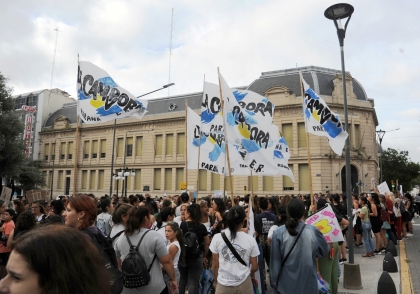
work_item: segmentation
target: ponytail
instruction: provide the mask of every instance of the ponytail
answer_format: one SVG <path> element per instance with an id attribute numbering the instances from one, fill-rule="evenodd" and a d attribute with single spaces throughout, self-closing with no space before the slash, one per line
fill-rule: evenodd
<path id="1" fill-rule="evenodd" d="M 299 223 L 299 221 L 303 216 L 305 212 L 305 206 L 303 202 L 297 198 L 293 198 L 287 205 L 287 211 L 288 219 L 285 224 L 286 228 L 291 236 L 295 236 L 298 234 L 296 230 L 297 227 Z"/>
<path id="2" fill-rule="evenodd" d="M 228 227 L 231 233 L 231 239 L 232 241 L 236 238 L 238 225 L 240 225 L 244 220 L 246 216 L 246 214 L 244 210 L 241 206 L 233 206 L 228 212 L 227 217 L 227 221 Z"/>

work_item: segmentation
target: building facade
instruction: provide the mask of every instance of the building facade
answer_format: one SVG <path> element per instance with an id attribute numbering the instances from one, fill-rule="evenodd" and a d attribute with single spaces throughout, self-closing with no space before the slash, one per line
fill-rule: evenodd
<path id="1" fill-rule="evenodd" d="M 190 189 L 197 189 L 200 196 L 210 194 L 215 190 L 224 190 L 229 193 L 228 177 L 203 170 L 185 170 L 186 152 L 185 145 L 186 123 L 185 104 L 198 112 L 201 106 L 202 92 L 150 100 L 147 113 L 142 120 L 132 119 L 122 119 L 117 121 L 115 142 L 113 143 L 113 122 L 106 122 L 95 124 L 79 124 L 78 152 L 76 169 L 74 170 L 76 142 L 75 134 L 76 124 L 76 103 L 66 105 L 51 115 L 39 135 L 43 145 L 40 151 L 41 158 L 45 159 L 47 164 L 43 171 L 48 185 L 53 188 L 53 195 L 72 194 L 74 185 L 77 193 L 92 193 L 98 196 L 110 193 L 111 180 L 113 187 L 112 192 L 120 194 L 125 185 L 127 195 L 148 191 L 154 196 L 161 196 L 165 193 L 170 194 L 180 194 L 180 182 L 186 182 Z M 294 172 L 295 182 L 284 176 L 257 176 L 251 177 L 233 176 L 233 195 L 244 195 L 244 185 L 247 192 L 253 187 L 254 193 L 264 195 L 309 194 L 309 184 L 308 148 L 302 112 L 302 97 L 299 81 L 299 70 L 306 81 L 344 121 L 341 71 L 311 66 L 294 69 L 265 72 L 248 86 L 240 88 L 251 90 L 265 96 L 275 105 L 274 122 L 279 128 L 289 145 L 292 154 L 288 164 Z M 378 162 L 376 136 L 377 119 L 373 99 L 368 98 L 362 85 L 347 72 L 346 77 L 349 120 L 348 132 L 350 136 L 351 158 L 351 184 L 353 192 L 369 191 L 372 177 L 378 179 Z M 331 149 L 325 137 L 319 137 L 309 134 L 313 192 L 345 192 L 345 163 L 344 152 L 340 155 L 335 154 Z M 134 176 L 129 175 L 125 181 L 112 180 L 112 175 L 125 167 L 134 172 Z M 113 145 L 115 153 L 113 172 L 111 168 Z"/>

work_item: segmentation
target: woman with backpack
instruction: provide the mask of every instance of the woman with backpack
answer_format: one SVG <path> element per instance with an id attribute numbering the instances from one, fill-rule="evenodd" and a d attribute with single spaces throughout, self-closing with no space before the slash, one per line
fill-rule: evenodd
<path id="1" fill-rule="evenodd" d="M 123 232 L 125 230 L 128 216 L 128 213 L 129 209 L 133 206 L 126 204 L 118 204 L 115 208 L 112 217 L 113 226 L 109 235 L 110 238 L 113 246 L 114 246 L 117 239 Z"/>
<path id="2" fill-rule="evenodd" d="M 122 264 L 122 271 L 124 279 L 124 287 L 123 294 L 133 294 L 137 293 L 148 294 L 169 293 L 163 278 L 162 270 L 166 272 L 170 278 L 171 293 L 173 293 L 178 289 L 172 259 L 168 252 L 165 241 L 159 233 L 153 230 L 147 228 L 150 222 L 150 214 L 148 209 L 144 207 L 132 207 L 128 212 L 127 224 L 123 234 L 117 240 L 115 246 L 117 257 L 121 258 Z M 132 250 L 133 246 L 136 249 Z M 142 269 L 139 274 L 139 269 Z"/>
<path id="3" fill-rule="evenodd" d="M 366 247 L 366 251 L 367 251 L 365 255 L 362 255 L 362 257 L 373 257 L 375 256 L 374 251 L 374 247 L 370 231 L 372 230 L 372 226 L 370 220 L 370 206 L 369 202 L 366 197 L 362 196 L 360 197 L 359 198 L 359 206 L 361 207 L 360 212 L 357 212 L 357 216 L 361 219 L 362 227 L 363 231 L 362 232 L 363 239 Z"/>
<path id="4" fill-rule="evenodd" d="M 318 282 L 315 258 L 326 256 L 329 252 L 330 248 L 323 235 L 315 226 L 304 224 L 305 206 L 304 202 L 294 197 L 287 205 L 287 212 L 288 218 L 285 225 L 281 226 L 274 231 L 272 238 L 270 260 L 270 278 L 271 286 L 281 293 L 318 293 Z"/>
<path id="5" fill-rule="evenodd" d="M 179 266 L 180 275 L 179 292 L 180 294 L 184 294 L 188 284 L 188 294 L 199 294 L 199 279 L 203 269 L 203 268 L 208 265 L 203 263 L 207 260 L 202 258 L 207 255 L 210 243 L 207 229 L 204 225 L 200 223 L 201 219 L 201 210 L 199 205 L 195 204 L 192 204 L 187 207 L 185 214 L 186 221 L 181 222 L 180 227 L 183 233 L 186 244 L 186 251 L 185 264 Z"/>
<path id="6" fill-rule="evenodd" d="M 257 258 L 259 254 L 258 245 L 253 237 L 242 231 L 246 215 L 245 210 L 240 206 L 234 206 L 229 211 L 227 215 L 227 222 L 228 228 L 221 233 L 214 236 L 210 245 L 210 249 L 213 255 L 213 261 L 212 266 L 216 290 L 216 294 L 223 293 L 253 293 L 253 289 L 251 277 L 258 269 L 258 263 Z"/>
<path id="7" fill-rule="evenodd" d="M 383 243 L 383 248 L 385 249 L 386 248 L 388 244 L 388 239 L 390 240 L 396 245 L 397 245 L 396 237 L 395 236 L 391 229 L 391 217 L 393 217 L 393 212 L 389 210 L 386 204 L 386 197 L 380 193 L 379 197 L 381 205 L 381 219 L 383 222 L 383 224 L 381 228 L 381 235 Z M 393 206 L 391 201 L 390 209 L 391 207 L 391 210 Z M 388 238 L 387 240 L 386 235 L 387 234 L 388 234 Z"/>

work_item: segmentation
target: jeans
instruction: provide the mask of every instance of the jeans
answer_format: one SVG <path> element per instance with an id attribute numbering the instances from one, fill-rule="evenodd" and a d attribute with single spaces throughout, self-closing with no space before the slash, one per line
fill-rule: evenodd
<path id="1" fill-rule="evenodd" d="M 179 294 L 185 294 L 185 289 L 188 284 L 188 294 L 199 294 L 199 282 L 200 278 L 203 268 L 203 257 L 202 253 L 199 257 L 195 258 L 185 258 L 186 267 L 179 265 L 178 263 L 178 268 L 180 273 L 179 288 Z"/>
<path id="2" fill-rule="evenodd" d="M 167 287 L 168 291 L 170 291 L 170 279 L 169 275 L 165 272 L 163 272 L 163 278 Z M 174 269 L 177 283 L 179 286 L 180 278 L 180 273 L 177 267 L 176 269 Z M 177 294 L 179 293 L 179 290 L 178 290 L 174 293 Z"/>
<path id="3" fill-rule="evenodd" d="M 370 222 L 366 222 L 362 221 L 362 227 L 363 229 L 362 234 L 364 242 L 366 247 L 367 253 L 373 253 L 375 249 L 374 250 L 374 245 L 371 236 L 371 231 L 372 227 Z"/>
<path id="4" fill-rule="evenodd" d="M 261 244 L 262 243 L 258 243 L 258 246 L 260 253 L 258 257 L 258 263 L 260 275 L 261 285 L 261 294 L 265 294 L 266 292 L 266 281 L 265 283 L 266 277 L 265 273 L 264 260 L 264 255 L 263 248 Z"/>

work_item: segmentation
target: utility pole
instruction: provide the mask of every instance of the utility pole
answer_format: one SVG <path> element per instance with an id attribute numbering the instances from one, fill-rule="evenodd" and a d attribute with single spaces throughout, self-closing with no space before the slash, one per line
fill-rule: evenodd
<path id="1" fill-rule="evenodd" d="M 168 84 L 172 83 L 171 82 L 171 62 L 172 48 L 173 30 L 174 11 L 174 8 L 172 8 L 171 23 L 170 38 L 169 55 L 169 73 Z M 168 88 L 168 98 L 170 94 L 170 88 Z"/>

